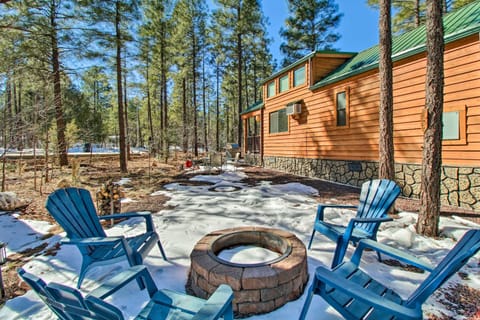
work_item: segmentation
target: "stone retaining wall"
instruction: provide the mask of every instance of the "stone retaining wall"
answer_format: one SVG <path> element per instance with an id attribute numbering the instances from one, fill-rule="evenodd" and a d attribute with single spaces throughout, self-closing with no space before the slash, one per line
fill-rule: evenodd
<path id="1" fill-rule="evenodd" d="M 335 182 L 356 186 L 360 186 L 364 182 L 378 177 L 378 162 L 366 161 L 352 161 L 317 159 L 289 158 L 282 157 L 264 157 L 263 167 L 303 176 L 319 178 Z M 480 210 L 480 168 L 443 166 L 442 168 L 441 187 L 441 197 L 442 205 L 448 205 L 470 209 Z M 421 174 L 421 165 L 415 164 L 406 164 L 396 163 L 395 168 L 396 176 L 395 180 L 402 189 L 402 195 L 408 197 L 415 198 L 419 198 L 420 194 Z"/>

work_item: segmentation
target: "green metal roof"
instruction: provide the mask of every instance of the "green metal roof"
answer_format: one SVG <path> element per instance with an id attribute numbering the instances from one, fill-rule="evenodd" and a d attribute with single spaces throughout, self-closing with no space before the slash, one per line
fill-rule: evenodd
<path id="1" fill-rule="evenodd" d="M 445 44 L 474 34 L 480 32 L 480 1 L 476 1 L 444 16 L 443 20 Z M 379 46 L 377 45 L 357 54 L 326 77 L 321 80 L 309 88 L 312 90 L 336 82 L 370 70 L 378 68 L 379 60 Z M 397 61 L 402 59 L 426 51 L 426 27 L 424 25 L 392 39 L 392 60 Z"/>
<path id="2" fill-rule="evenodd" d="M 245 110 L 241 112 L 241 115 L 245 114 L 262 109 L 264 105 L 264 103 L 263 101 L 259 101 L 251 105 Z"/>
<path id="3" fill-rule="evenodd" d="M 261 84 L 262 85 L 271 80 L 282 74 L 295 67 L 301 64 L 302 64 L 318 54 L 323 54 L 344 55 L 353 55 L 357 53 L 353 52 L 343 52 L 331 50 L 323 50 L 321 51 L 314 51 L 308 54 L 302 58 L 287 66 L 276 72 L 272 75 L 262 81 Z"/>

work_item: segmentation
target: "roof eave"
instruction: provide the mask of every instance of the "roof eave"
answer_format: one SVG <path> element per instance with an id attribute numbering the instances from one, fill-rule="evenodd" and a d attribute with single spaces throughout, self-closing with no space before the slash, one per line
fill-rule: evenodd
<path id="1" fill-rule="evenodd" d="M 331 50 L 333 51 L 314 51 L 308 54 L 302 58 L 287 66 L 276 72 L 272 75 L 261 82 L 260 85 L 263 85 L 268 82 L 282 74 L 298 66 L 312 58 L 316 56 L 320 56 L 324 55 L 330 57 L 342 57 L 348 58 L 356 54 L 356 52 L 347 52 L 335 51 Z"/>
<path id="2" fill-rule="evenodd" d="M 364 66 L 356 70 L 342 75 L 338 77 L 329 79 L 326 81 L 321 80 L 308 88 L 312 91 L 321 87 L 341 81 L 362 73 L 378 68 L 379 64 L 378 62 L 372 64 Z M 476 33 L 480 32 L 480 24 L 448 35 L 444 38 L 444 43 L 447 44 L 455 41 L 475 34 Z M 415 47 L 392 56 L 392 61 L 396 62 L 406 58 L 426 51 L 426 44 L 422 44 L 422 45 Z"/>

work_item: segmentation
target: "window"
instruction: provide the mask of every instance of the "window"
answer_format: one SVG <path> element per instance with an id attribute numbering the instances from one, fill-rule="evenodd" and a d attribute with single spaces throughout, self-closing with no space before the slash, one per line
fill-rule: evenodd
<path id="1" fill-rule="evenodd" d="M 246 150 L 251 152 L 252 153 L 259 153 L 260 151 L 260 132 L 261 126 L 260 119 L 260 115 L 256 115 L 251 117 L 247 119 L 247 125 L 248 129 L 247 136 L 247 146 Z"/>
<path id="2" fill-rule="evenodd" d="M 274 96 L 275 94 L 275 81 L 270 81 L 272 82 L 268 83 L 267 88 L 267 98 L 270 97 Z"/>
<path id="3" fill-rule="evenodd" d="M 449 106 L 444 108 L 442 116 L 442 145 L 462 145 L 467 143 L 466 134 L 466 106 L 459 107 L 455 106 Z M 426 110 L 423 110 L 422 115 L 422 129 L 426 131 L 428 124 L 428 114 Z"/>
<path id="4" fill-rule="evenodd" d="M 444 107 L 442 119 L 443 128 L 442 131 L 442 144 L 447 145 L 453 145 L 466 144 L 466 105 L 461 107 Z"/>
<path id="5" fill-rule="evenodd" d="M 459 126 L 460 122 L 459 123 L 460 112 L 458 111 L 454 111 L 450 112 L 447 112 L 443 113 L 443 119 L 442 117 L 443 126 L 442 139 L 445 140 L 456 140 L 460 139 L 460 130 Z"/>
<path id="6" fill-rule="evenodd" d="M 306 79 L 305 74 L 305 66 L 303 66 L 295 70 L 294 71 L 293 78 L 294 76 L 293 82 L 293 86 L 296 87 L 304 84 Z"/>
<path id="7" fill-rule="evenodd" d="M 336 95 L 335 99 L 336 107 L 336 125 L 340 127 L 343 126 L 348 126 L 348 102 L 347 91 L 345 90 L 346 91 L 337 92 Z"/>
<path id="8" fill-rule="evenodd" d="M 289 79 L 288 74 L 279 79 L 279 91 L 280 93 L 285 91 L 289 89 Z"/>
<path id="9" fill-rule="evenodd" d="M 270 125 L 269 130 L 270 133 L 274 133 L 287 132 L 288 130 L 288 118 L 286 114 L 286 108 L 270 113 L 269 116 Z"/>

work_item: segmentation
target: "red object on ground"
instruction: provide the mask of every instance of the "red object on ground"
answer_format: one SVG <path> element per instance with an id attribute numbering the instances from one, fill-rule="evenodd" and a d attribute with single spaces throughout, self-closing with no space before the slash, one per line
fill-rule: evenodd
<path id="1" fill-rule="evenodd" d="M 194 163 L 190 160 L 187 160 L 185 164 L 185 165 L 187 168 L 191 168 L 193 164 Z"/>

